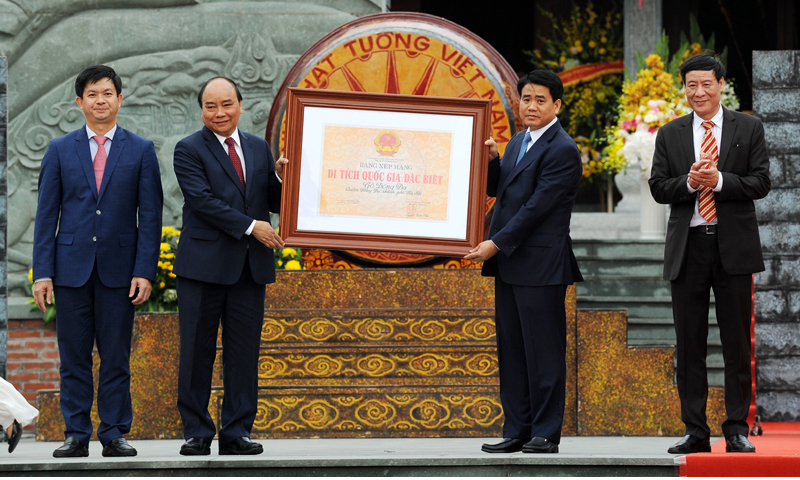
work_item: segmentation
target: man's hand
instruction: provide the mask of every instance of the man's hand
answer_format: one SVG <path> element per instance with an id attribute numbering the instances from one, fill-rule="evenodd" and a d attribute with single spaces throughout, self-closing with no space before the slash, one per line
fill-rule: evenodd
<path id="1" fill-rule="evenodd" d="M 279 178 L 283 179 L 284 168 L 287 163 L 288 165 L 288 159 L 282 156 L 281 156 L 276 163 L 276 172 Z"/>
<path id="2" fill-rule="evenodd" d="M 47 312 L 47 305 L 52 305 L 53 286 L 53 282 L 49 280 L 45 281 L 40 281 L 35 283 L 33 290 L 33 294 L 36 306 L 43 312 Z"/>
<path id="3" fill-rule="evenodd" d="M 468 260 L 479 262 L 484 262 L 494 256 L 499 250 L 491 240 L 487 240 L 482 242 L 477 246 L 471 250 L 464 258 Z"/>
<path id="4" fill-rule="evenodd" d="M 285 244 L 272 227 L 269 222 L 263 221 L 256 221 L 256 224 L 251 233 L 259 242 L 271 248 L 283 248 Z"/>
<path id="5" fill-rule="evenodd" d="M 490 148 L 489 149 L 489 160 L 492 160 L 498 157 L 499 157 L 499 151 L 496 143 L 494 139 L 490 136 L 488 140 L 485 141 L 485 145 Z"/>
<path id="6" fill-rule="evenodd" d="M 719 173 L 711 158 L 706 153 L 701 153 L 700 160 L 692 165 L 690 172 L 688 173 L 690 186 L 695 189 L 702 185 L 713 189 L 717 185 L 719 178 Z"/>
<path id="7" fill-rule="evenodd" d="M 140 305 L 149 299 L 152 289 L 150 280 L 142 277 L 132 277 L 131 286 L 129 293 L 129 298 L 136 295 L 132 302 L 135 305 Z M 138 294 L 136 293 L 138 288 Z"/>

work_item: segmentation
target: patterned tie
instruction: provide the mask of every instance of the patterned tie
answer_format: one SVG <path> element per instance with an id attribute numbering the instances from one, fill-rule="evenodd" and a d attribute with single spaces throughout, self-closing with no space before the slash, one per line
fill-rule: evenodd
<path id="1" fill-rule="evenodd" d="M 246 188 L 241 160 L 235 148 L 233 139 L 229 137 L 224 141 L 229 146 L 228 152 L 231 160 L 239 178 L 244 189 Z"/>
<path id="2" fill-rule="evenodd" d="M 527 130 L 522 143 L 515 165 L 518 164 L 527 151 L 528 144 L 530 143 L 531 139 L 530 130 Z"/>
<path id="3" fill-rule="evenodd" d="M 94 161 L 93 166 L 98 193 L 100 192 L 104 171 L 107 160 L 107 155 L 103 144 L 109 139 L 104 136 L 93 136 L 92 138 L 96 141 L 99 146 Z"/>
<path id="4" fill-rule="evenodd" d="M 716 212 L 714 196 L 712 188 L 701 186 L 699 196 L 699 212 L 702 217 L 710 223 L 716 218 Z M 701 146 L 701 152 L 707 154 L 711 159 L 715 167 L 718 165 L 718 150 L 716 140 L 711 130 L 714 125 L 712 121 L 706 121 L 701 124 L 706 129 L 704 135 Z"/>

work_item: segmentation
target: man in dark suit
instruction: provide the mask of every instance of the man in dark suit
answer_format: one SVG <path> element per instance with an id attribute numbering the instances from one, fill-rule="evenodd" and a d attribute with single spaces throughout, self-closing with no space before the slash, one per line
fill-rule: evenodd
<path id="1" fill-rule="evenodd" d="M 282 157 L 275 165 L 268 143 L 259 137 L 239 131 L 237 124 L 242 111 L 240 90 L 231 79 L 216 76 L 202 86 L 198 96 L 204 128 L 179 142 L 174 149 L 174 169 L 185 200 L 182 231 L 174 269 L 179 300 L 180 352 L 178 407 L 183 422 L 185 442 L 179 452 L 183 455 L 208 455 L 216 429 L 208 410 L 218 328 L 222 325 L 224 395 L 219 430 L 219 454 L 224 455 L 246 455 L 263 453 L 262 445 L 249 440 L 257 409 L 257 373 L 266 284 L 275 282 L 273 249 L 285 245 L 269 224 L 269 213 L 280 211 L 282 169 L 288 161 Z"/>
<path id="2" fill-rule="evenodd" d="M 54 293 L 58 297 L 57 334 L 60 357 L 61 390 L 60 403 L 66 427 L 64 444 L 54 452 L 54 457 L 86 457 L 93 428 L 90 412 L 93 401 L 92 351 L 95 341 L 101 361 L 97 399 L 100 422 L 97 434 L 103 446 L 102 456 L 135 456 L 137 452 L 122 436 L 130 431 L 132 420 L 129 359 L 135 306 L 148 300 L 155 277 L 159 253 L 163 199 L 159 167 L 153 143 L 117 126 L 116 119 L 122 100 L 121 79 L 109 66 L 88 67 L 77 78 L 75 85 L 78 104 L 86 117 L 86 127 L 51 141 L 41 164 L 33 253 L 34 296 L 37 306 L 44 312 Z"/>
<path id="3" fill-rule="evenodd" d="M 765 270 L 753 200 L 765 197 L 770 190 L 769 163 L 762 123 L 753 116 L 729 111 L 720 105 L 721 92 L 724 85 L 725 68 L 715 56 L 702 54 L 690 58 L 679 68 L 692 114 L 671 121 L 658 131 L 650 184 L 652 195 L 657 202 L 671 205 L 665 248 L 664 279 L 671 281 L 674 320 L 677 337 L 677 382 L 686 437 L 668 449 L 668 453 L 710 452 L 710 433 L 705 412 L 708 392 L 706 362 L 710 289 L 714 289 L 717 317 L 724 355 L 726 419 L 722 426 L 729 452 L 754 452 L 755 448 L 747 439 L 748 429 L 747 418 L 751 395 L 750 346 L 751 296 L 752 274 Z"/>
<path id="4" fill-rule="evenodd" d="M 563 130 L 556 116 L 560 108 L 563 85 L 558 75 L 548 71 L 536 70 L 520 78 L 517 88 L 520 94 L 519 116 L 528 128 L 511 138 L 501 159 L 494 139 L 486 141 L 490 154 L 487 194 L 496 197 L 495 208 L 487 239 L 464 258 L 484 262 L 483 275 L 495 277 L 496 319 L 501 401 L 505 418 L 502 443 L 483 445 L 482 450 L 491 453 L 505 453 L 521 451 L 528 453 L 558 453 L 565 406 L 566 368 L 566 326 L 565 293 L 568 285 L 583 280 L 573 253 L 569 230 L 571 214 L 582 174 L 582 163 L 575 141 Z"/>

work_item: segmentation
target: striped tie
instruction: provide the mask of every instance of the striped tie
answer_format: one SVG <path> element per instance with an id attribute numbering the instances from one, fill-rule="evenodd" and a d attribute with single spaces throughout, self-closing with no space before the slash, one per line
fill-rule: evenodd
<path id="1" fill-rule="evenodd" d="M 716 212 L 714 196 L 712 188 L 701 186 L 699 196 L 699 212 L 702 217 L 710 223 L 716 218 Z M 718 150 L 716 140 L 711 130 L 714 125 L 711 121 L 702 122 L 702 126 L 706 129 L 704 135 L 701 146 L 701 152 L 708 155 L 716 168 L 718 161 Z"/>

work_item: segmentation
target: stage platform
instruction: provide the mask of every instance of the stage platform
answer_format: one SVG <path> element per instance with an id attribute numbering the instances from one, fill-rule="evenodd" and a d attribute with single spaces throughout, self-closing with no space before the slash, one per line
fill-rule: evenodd
<path id="1" fill-rule="evenodd" d="M 480 451 L 481 443 L 497 439 L 467 438 L 294 439 L 260 440 L 266 450 L 262 455 L 248 457 L 218 456 L 216 441 L 212 446 L 212 455 L 204 457 L 185 457 L 178 455 L 182 440 L 139 440 L 130 442 L 139 452 L 139 456 L 128 459 L 108 459 L 101 456 L 102 446 L 97 442 L 91 442 L 89 458 L 61 460 L 52 457 L 53 450 L 59 446 L 60 442 L 37 442 L 30 438 L 23 438 L 15 452 L 9 456 L 5 444 L 0 444 L 0 475 L 17 476 L 344 476 L 649 476 L 679 476 L 681 456 L 666 454 L 667 447 L 679 439 L 674 437 L 584 437 L 563 437 L 559 455 L 512 454 L 485 454 Z"/>

